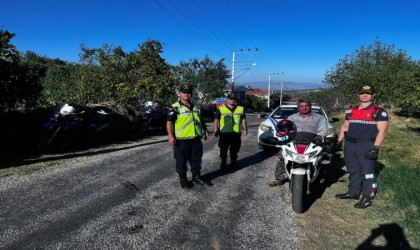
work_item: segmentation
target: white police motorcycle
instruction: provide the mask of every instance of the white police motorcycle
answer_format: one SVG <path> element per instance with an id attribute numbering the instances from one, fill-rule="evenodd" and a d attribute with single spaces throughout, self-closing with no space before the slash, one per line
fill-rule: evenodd
<path id="1" fill-rule="evenodd" d="M 320 141 L 315 141 L 316 134 L 305 132 L 297 132 L 295 124 L 288 120 L 281 120 L 279 126 L 284 129 L 276 131 L 280 137 L 278 138 L 284 138 L 284 140 L 280 147 L 281 149 L 281 154 L 284 160 L 284 164 L 285 172 L 290 182 L 289 188 L 292 195 L 292 208 L 297 213 L 303 213 L 311 191 L 311 186 L 318 178 L 319 174 L 323 172 L 322 162 L 327 153 L 323 151 L 322 142 Z"/>

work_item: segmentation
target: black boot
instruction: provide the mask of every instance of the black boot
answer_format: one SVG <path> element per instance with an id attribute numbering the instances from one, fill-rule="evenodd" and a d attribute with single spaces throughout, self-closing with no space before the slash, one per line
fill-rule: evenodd
<path id="1" fill-rule="evenodd" d="M 236 159 L 232 159 L 230 165 L 231 168 L 236 170 L 240 169 L 240 166 L 237 160 Z"/>
<path id="2" fill-rule="evenodd" d="M 346 193 L 340 194 L 336 194 L 335 197 L 341 199 L 350 199 L 357 200 L 359 199 L 359 195 L 352 195 L 348 192 Z"/>
<path id="3" fill-rule="evenodd" d="M 192 182 L 198 184 L 202 185 L 206 184 L 201 180 L 201 177 L 200 172 L 194 172 L 192 175 Z"/>
<path id="4" fill-rule="evenodd" d="M 227 166 L 227 162 L 225 158 L 224 160 L 222 159 L 220 167 L 220 169 L 225 169 Z"/>
<path id="5" fill-rule="evenodd" d="M 183 174 L 179 174 L 181 187 L 184 188 L 191 188 L 192 186 L 190 182 L 188 180 L 186 173 L 181 173 Z"/>
<path id="6" fill-rule="evenodd" d="M 359 202 L 354 205 L 355 208 L 363 209 L 368 207 L 372 205 L 372 197 L 368 196 L 362 196 L 362 197 Z"/>

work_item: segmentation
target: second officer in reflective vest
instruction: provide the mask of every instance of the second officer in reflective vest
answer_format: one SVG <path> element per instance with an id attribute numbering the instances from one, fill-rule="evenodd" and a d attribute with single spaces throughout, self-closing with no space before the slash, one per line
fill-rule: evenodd
<path id="1" fill-rule="evenodd" d="M 221 163 L 220 168 L 223 169 L 227 167 L 227 162 L 228 150 L 229 152 L 231 161 L 229 165 L 233 168 L 239 168 L 239 165 L 237 161 L 238 155 L 241 145 L 241 135 L 247 136 L 248 132 L 245 112 L 243 107 L 237 105 L 237 98 L 233 93 L 229 93 L 227 97 L 227 102 L 225 106 L 220 106 L 217 110 L 215 115 L 214 126 L 214 136 L 220 136 L 218 145 L 220 148 L 220 153 Z"/>

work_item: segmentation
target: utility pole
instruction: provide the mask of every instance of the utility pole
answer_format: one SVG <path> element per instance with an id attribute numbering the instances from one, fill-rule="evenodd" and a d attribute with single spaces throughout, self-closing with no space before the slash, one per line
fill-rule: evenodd
<path id="1" fill-rule="evenodd" d="M 267 75 L 269 76 L 268 84 L 268 88 L 267 101 L 267 108 L 270 108 L 270 100 L 271 84 L 271 74 Z"/>
<path id="2" fill-rule="evenodd" d="M 273 74 L 269 74 L 268 86 L 267 103 L 267 108 L 270 108 L 270 101 L 271 85 L 271 75 L 283 75 L 283 73 L 271 73 Z M 280 107 L 281 105 L 281 101 L 282 93 L 280 96 Z M 282 85 L 281 86 L 281 93 L 282 91 Z M 280 81 L 281 85 L 283 83 Z"/>
<path id="3" fill-rule="evenodd" d="M 250 63 L 250 59 L 249 61 L 245 68 L 241 70 L 244 70 L 244 72 L 238 76 L 237 75 L 235 80 L 235 77 L 235 68 L 237 63 L 236 60 L 236 53 L 249 53 L 249 54 L 258 52 L 258 48 L 254 51 L 253 52 L 250 48 L 249 50 L 245 51 L 243 49 L 239 50 L 241 51 L 233 52 L 232 61 L 232 72 L 231 85 L 231 89 L 234 94 L 235 85 L 235 81 L 238 78 L 251 69 L 251 67 L 256 65 L 255 63 L 253 64 Z"/>
<path id="4" fill-rule="evenodd" d="M 231 91 L 234 92 L 234 88 L 235 76 L 235 52 L 233 52 L 232 65 L 232 76 L 231 87 Z"/>
<path id="5" fill-rule="evenodd" d="M 280 97 L 279 106 L 283 105 L 282 104 L 282 100 L 283 90 L 283 82 L 280 80 L 281 87 L 280 92 Z"/>

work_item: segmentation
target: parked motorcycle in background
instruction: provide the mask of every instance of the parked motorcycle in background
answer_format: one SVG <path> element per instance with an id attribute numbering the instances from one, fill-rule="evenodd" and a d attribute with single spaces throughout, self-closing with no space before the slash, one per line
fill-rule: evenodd
<path id="1" fill-rule="evenodd" d="M 84 142 L 87 138 L 91 138 L 97 133 L 107 127 L 110 123 L 104 118 L 113 111 L 105 107 L 96 107 L 92 108 L 78 105 L 70 105 L 66 103 L 55 109 L 50 117 L 44 124 L 44 133 L 37 147 L 39 151 L 47 151 L 51 149 L 56 145 L 60 143 L 71 143 Z"/>
<path id="2" fill-rule="evenodd" d="M 144 104 L 143 125 L 142 123 L 143 132 L 147 131 L 152 128 L 156 128 L 165 130 L 166 126 L 166 109 L 164 109 L 160 108 L 158 103 L 153 102 L 149 101 Z"/>

